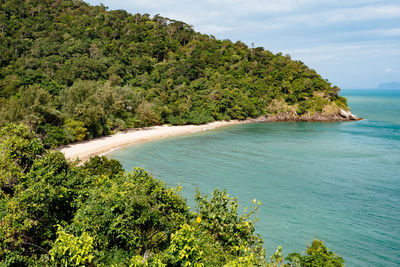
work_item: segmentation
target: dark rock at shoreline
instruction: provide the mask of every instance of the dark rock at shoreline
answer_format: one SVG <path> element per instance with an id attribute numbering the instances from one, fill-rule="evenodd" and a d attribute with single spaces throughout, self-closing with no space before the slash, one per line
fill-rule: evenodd
<path id="1" fill-rule="evenodd" d="M 352 120 L 358 120 L 359 118 L 355 115 L 351 113 L 350 112 L 349 119 Z"/>

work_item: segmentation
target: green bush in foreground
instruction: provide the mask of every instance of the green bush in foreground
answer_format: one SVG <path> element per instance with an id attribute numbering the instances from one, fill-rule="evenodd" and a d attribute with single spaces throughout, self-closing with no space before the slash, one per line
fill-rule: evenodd
<path id="1" fill-rule="evenodd" d="M 298 253 L 290 253 L 288 257 L 286 258 L 292 265 L 297 266 L 328 266 L 326 267 L 343 266 L 345 261 L 339 256 L 335 254 L 331 251 L 324 245 L 322 241 L 315 239 L 310 247 L 307 247 L 306 253 L 307 254 L 303 256 Z"/>
<path id="2" fill-rule="evenodd" d="M 291 252 L 284 263 L 282 249 L 278 248 L 277 252 L 267 260 L 260 236 L 255 233 L 256 214 L 260 203 L 254 205 L 246 212 L 241 215 L 238 211 L 238 200 L 229 196 L 225 191 L 215 190 L 209 198 L 196 192 L 196 206 L 192 212 L 183 198 L 178 193 L 180 188 L 169 188 L 162 182 L 154 178 L 142 169 L 138 168 L 130 172 L 123 171 L 120 162 L 102 157 L 94 157 L 81 166 L 66 161 L 62 153 L 49 150 L 45 151 L 40 140 L 25 125 L 8 125 L 0 130 L 0 171 L 2 175 L 0 197 L 0 266 L 343 266 L 343 259 L 326 248 L 321 241 L 315 239 L 304 255 Z"/>

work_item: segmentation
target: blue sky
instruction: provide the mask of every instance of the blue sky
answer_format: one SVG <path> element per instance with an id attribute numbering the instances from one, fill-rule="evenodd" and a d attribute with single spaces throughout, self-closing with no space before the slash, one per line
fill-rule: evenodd
<path id="1" fill-rule="evenodd" d="M 193 26 L 196 31 L 213 35 L 219 39 L 239 40 L 249 45 L 253 42 L 256 46 L 261 46 L 275 53 L 280 52 L 289 53 L 293 59 L 300 60 L 316 70 L 325 78 L 342 88 L 375 88 L 381 82 L 400 81 L 400 0 L 266 0 L 262 1 L 250 0 L 208 0 L 202 1 L 174 0 L 90 0 L 86 2 L 94 5 L 102 3 L 110 9 L 124 9 L 131 13 L 147 13 L 151 15 L 159 14 L 165 17 L 183 21 Z"/>

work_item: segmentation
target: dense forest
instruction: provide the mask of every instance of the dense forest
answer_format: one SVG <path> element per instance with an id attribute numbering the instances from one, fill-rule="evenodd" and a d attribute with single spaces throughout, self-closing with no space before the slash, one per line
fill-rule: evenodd
<path id="1" fill-rule="evenodd" d="M 255 118 L 285 112 L 298 116 L 318 114 L 325 115 L 337 114 L 338 107 L 347 109 L 346 99 L 338 95 L 339 89 L 301 62 L 291 60 L 290 55 L 274 54 L 260 47 L 248 47 L 240 41 L 218 40 L 212 36 L 195 32 L 190 25 L 156 15 L 152 18 L 147 14 L 130 14 L 122 10 L 109 11 L 103 6 L 91 6 L 79 0 L 0 0 L 0 125 L 12 122 L 25 122 L 42 138 L 46 147 L 50 147 L 104 135 L 127 128 L 163 124 L 198 124 L 219 120 Z"/>
<path id="2" fill-rule="evenodd" d="M 211 36 L 195 32 L 190 25 L 156 15 L 140 14 L 131 15 L 121 10 L 109 11 L 103 6 L 91 6 L 78 0 L 0 0 L 0 266 L 343 266 L 344 260 L 325 247 L 322 241 L 314 240 L 303 253 L 290 253 L 285 257 L 280 246 L 270 258 L 266 256 L 261 237 L 255 233 L 256 217 L 260 204 L 254 201 L 250 208 L 240 211 L 237 199 L 231 197 L 224 191 L 216 190 L 209 196 L 196 192 L 196 207 L 190 208 L 179 193 L 181 187 L 171 188 L 139 168 L 131 172 L 124 171 L 119 161 L 97 156 L 84 163 L 67 161 L 62 153 L 51 149 L 60 145 L 104 135 L 131 127 L 140 127 L 161 124 L 200 124 L 217 120 L 244 119 L 283 113 L 305 116 L 337 114 L 339 108 L 347 109 L 346 99 L 338 95 L 339 89 L 299 61 L 292 61 L 289 55 L 274 54 L 260 47 L 247 47 L 244 43 L 218 40 Z"/>
<path id="3" fill-rule="evenodd" d="M 197 206 L 190 208 L 179 194 L 180 188 L 169 188 L 162 182 L 154 178 L 142 169 L 136 169 L 132 172 L 125 172 L 118 161 L 101 157 L 94 157 L 80 166 L 75 162 L 68 162 L 60 151 L 46 150 L 43 143 L 27 125 L 9 124 L 0 129 L 0 266 L 272 266 L 343 266 L 343 259 L 327 249 L 321 241 L 315 239 L 306 250 L 306 254 L 291 253 L 285 258 L 281 247 L 267 260 L 262 240 L 255 232 L 256 217 L 260 204 L 254 200 L 251 207 L 243 212 L 239 211 L 237 199 L 231 197 L 224 191 L 215 190 L 211 196 L 206 196 L 197 191 L 195 198 Z"/>

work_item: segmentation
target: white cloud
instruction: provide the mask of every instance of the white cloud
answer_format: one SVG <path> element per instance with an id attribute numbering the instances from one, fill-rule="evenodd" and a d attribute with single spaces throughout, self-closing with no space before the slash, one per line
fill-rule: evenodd
<path id="1" fill-rule="evenodd" d="M 238 30 L 240 30 L 240 28 L 236 27 L 229 27 L 221 25 L 209 24 L 207 24 L 197 28 L 196 30 L 201 32 L 208 33 L 221 33 L 233 31 Z"/>
<path id="2" fill-rule="evenodd" d="M 307 47 L 296 49 L 289 49 L 282 52 L 287 53 L 295 56 L 295 58 L 308 58 L 314 61 L 318 58 L 329 60 L 334 58 L 343 57 L 349 58 L 354 57 L 364 57 L 374 59 L 372 58 L 386 57 L 391 55 L 396 56 L 400 56 L 400 48 L 395 44 L 383 44 L 376 42 L 358 42 L 353 44 L 345 43 L 338 43 L 322 45 Z M 394 71 L 388 67 L 387 72 Z"/>
<path id="3" fill-rule="evenodd" d="M 164 17 L 183 21 L 193 26 L 196 31 L 213 35 L 220 39 L 228 38 L 233 41 L 240 40 L 248 44 L 254 42 L 256 46 L 263 46 L 267 49 L 277 52 L 290 53 L 294 59 L 299 59 L 313 67 L 327 78 L 334 80 L 336 84 L 358 84 L 368 87 L 367 83 L 379 83 L 383 78 L 374 77 L 379 73 L 399 77 L 400 70 L 400 50 L 400 0 L 243 0 L 204 0 L 200 1 L 178 0 L 86 0 L 93 4 L 98 4 L 102 2 L 111 9 L 125 9 L 132 13 L 148 13 L 152 15 L 159 14 Z"/>
<path id="4" fill-rule="evenodd" d="M 375 39 L 383 37 L 390 37 L 388 38 L 395 37 L 400 37 L 400 28 L 375 28 L 377 29 L 359 30 L 349 30 L 345 32 L 337 33 L 337 36 L 346 37 L 344 38 L 353 37 L 354 39 L 362 37 L 367 37 L 371 39 Z"/>
<path id="5" fill-rule="evenodd" d="M 354 22 L 381 20 L 386 20 L 396 18 L 400 18 L 400 5 L 398 6 L 370 6 L 359 8 L 341 8 L 324 11 L 316 11 L 305 14 L 295 15 L 297 14 L 291 14 L 272 19 L 270 21 L 280 26 L 281 28 L 302 25 L 314 27 L 320 27 L 333 24 Z"/>
<path id="6" fill-rule="evenodd" d="M 163 16 L 183 21 L 194 26 L 196 30 L 211 34 L 217 34 L 225 31 L 246 31 L 279 29 L 283 30 L 301 27 L 321 27 L 334 24 L 365 21 L 382 20 L 400 18 L 400 4 L 390 0 L 381 1 L 373 0 L 348 0 L 344 1 L 334 0 L 223 0 L 212 0 L 196 1 L 182 0 L 178 1 L 174 0 L 89 0 L 92 4 L 103 2 L 113 8 L 124 8 L 134 13 L 138 11 L 150 13 L 152 16 L 158 13 Z M 387 32 L 388 35 L 398 35 L 398 32 Z M 387 4 L 393 2 L 397 4 Z"/>
<path id="7" fill-rule="evenodd" d="M 386 73 L 393 74 L 400 74 L 400 70 L 395 70 L 391 68 L 386 68 L 385 71 Z"/>
<path id="8" fill-rule="evenodd" d="M 389 6 L 368 6 L 360 8 L 355 8 L 339 9 L 328 12 L 326 15 L 329 15 L 328 20 L 331 22 L 338 22 L 359 21 L 368 20 L 387 19 L 400 17 L 400 6 L 398 5 L 396 6 L 393 5 Z"/>
<path id="9" fill-rule="evenodd" d="M 382 30 L 381 34 L 385 36 L 389 36 L 391 37 L 396 36 L 400 36 L 400 28 L 394 28 L 390 29 L 386 29 Z"/>

